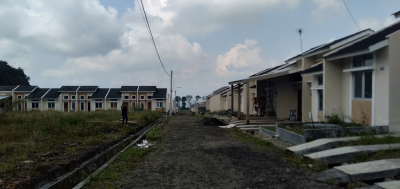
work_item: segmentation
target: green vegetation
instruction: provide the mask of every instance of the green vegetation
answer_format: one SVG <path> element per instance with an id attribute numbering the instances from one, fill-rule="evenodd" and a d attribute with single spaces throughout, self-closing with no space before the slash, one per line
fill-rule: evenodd
<path id="1" fill-rule="evenodd" d="M 11 85 L 22 85 L 27 86 L 31 85 L 29 83 L 30 78 L 26 75 L 25 74 L 23 69 L 19 67 L 20 68 L 15 68 L 11 66 L 5 61 L 0 60 L 0 86 Z"/>
<path id="2" fill-rule="evenodd" d="M 389 159 L 393 159 L 400 158 L 400 149 L 393 149 L 389 150 L 384 150 L 369 154 L 359 154 L 352 158 L 351 158 L 350 162 L 355 163 L 371 161 L 378 160 Z"/>
<path id="3" fill-rule="evenodd" d="M 315 161 L 314 161 L 310 159 L 299 157 L 289 152 L 284 151 L 274 146 L 271 142 L 263 140 L 247 135 L 240 131 L 234 128 L 230 129 L 228 129 L 232 136 L 241 142 L 253 145 L 257 149 L 263 151 L 270 151 L 283 157 L 282 161 L 287 162 L 296 167 L 306 169 L 311 171 L 318 172 L 323 171 L 328 169 L 328 165 Z"/>
<path id="4" fill-rule="evenodd" d="M 363 126 L 363 125 L 358 123 L 352 122 L 349 123 L 343 120 L 346 119 L 342 116 L 343 117 L 338 117 L 340 116 L 336 114 L 332 114 L 334 115 L 330 116 L 327 122 L 327 123 L 332 124 L 336 124 L 343 127 L 356 127 Z"/>
<path id="5" fill-rule="evenodd" d="M 119 188 L 117 184 L 123 182 L 119 182 L 125 179 L 124 175 L 125 175 L 127 171 L 130 171 L 134 169 L 138 162 L 140 162 L 151 152 L 155 150 L 152 148 L 139 148 L 132 146 L 118 156 L 113 163 L 100 173 L 90 179 L 90 182 L 85 185 L 84 188 Z M 161 125 L 158 125 L 148 132 L 145 136 L 146 140 L 155 141 L 161 138 L 162 133 L 163 129 Z"/>
<path id="6" fill-rule="evenodd" d="M 340 146 L 340 147 L 347 146 L 368 145 L 381 144 L 391 144 L 400 143 L 400 137 L 392 136 L 388 135 L 390 136 L 381 137 L 369 136 L 363 136 L 359 139 L 341 143 Z"/>
<path id="7" fill-rule="evenodd" d="M 303 135 L 304 131 L 304 130 L 308 129 L 312 129 L 312 127 L 301 124 L 296 124 L 298 125 L 287 126 L 281 127 L 284 129 L 298 134 Z"/>
<path id="8" fill-rule="evenodd" d="M 22 162 L 26 160 L 31 160 L 38 166 L 42 163 L 46 163 L 47 154 L 57 154 L 51 157 L 55 160 L 60 157 L 73 157 L 78 156 L 91 149 L 98 148 L 108 143 L 119 139 L 139 129 L 146 124 L 154 121 L 161 117 L 161 113 L 148 111 L 134 112 L 128 112 L 129 121 L 135 120 L 138 124 L 130 124 L 130 127 L 123 126 L 119 119 L 121 119 L 121 111 L 110 110 L 109 111 L 87 112 L 74 112 L 68 113 L 47 111 L 43 112 L 34 111 L 28 112 L 4 112 L 0 113 L 0 179 L 2 180 L 10 176 L 18 175 L 21 168 Z M 20 169 L 15 169 L 18 165 Z"/>

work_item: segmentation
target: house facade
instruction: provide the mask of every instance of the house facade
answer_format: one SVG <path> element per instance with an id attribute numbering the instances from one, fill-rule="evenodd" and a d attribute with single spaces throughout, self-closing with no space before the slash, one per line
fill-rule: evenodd
<path id="1" fill-rule="evenodd" d="M 40 88 L 36 86 L 0 86 L 0 99 L 8 98 L 13 101 L 22 101 L 15 109 L 17 111 L 30 111 L 34 110 L 39 111 L 60 111 L 65 112 L 88 111 L 96 111 L 114 109 L 120 109 L 123 104 L 127 105 L 129 110 L 134 110 L 134 107 L 144 110 L 163 111 L 167 110 L 169 101 L 166 88 L 158 88 L 155 86 L 123 86 L 120 88 L 100 88 L 97 86 L 63 86 L 60 88 Z"/>

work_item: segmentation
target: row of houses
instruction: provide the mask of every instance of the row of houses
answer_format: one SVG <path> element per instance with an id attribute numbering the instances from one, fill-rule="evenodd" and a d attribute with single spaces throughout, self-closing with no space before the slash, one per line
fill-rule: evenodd
<path id="1" fill-rule="evenodd" d="M 207 96 L 206 108 L 210 111 L 219 111 L 228 110 L 239 111 L 247 115 L 247 119 L 252 115 L 259 115 L 272 116 L 278 119 L 287 119 L 305 122 L 318 121 L 326 121 L 332 116 L 337 115 L 347 121 L 352 121 L 372 126 L 389 125 L 391 131 L 400 131 L 400 111 L 396 108 L 400 107 L 400 88 L 397 82 L 400 82 L 400 22 L 397 22 L 378 31 L 367 29 L 328 43 L 317 46 L 287 60 L 281 65 L 263 70 L 246 78 L 229 82 L 230 86 L 222 87 Z"/>
<path id="2" fill-rule="evenodd" d="M 120 109 L 124 103 L 130 110 L 136 109 L 159 111 L 164 111 L 167 109 L 169 100 L 166 88 L 158 88 L 155 86 L 122 86 L 119 88 L 100 88 L 97 86 L 63 86 L 60 88 L 41 88 L 37 86 L 0 86 L 0 99 L 9 99 L 8 102 L 17 101 L 22 101 L 15 108 L 16 111 L 29 111 L 33 110 L 48 111 L 46 110 L 67 112 L 76 111 L 93 111 L 115 109 Z M 3 103 L 0 108 L 4 108 L 5 104 Z"/>

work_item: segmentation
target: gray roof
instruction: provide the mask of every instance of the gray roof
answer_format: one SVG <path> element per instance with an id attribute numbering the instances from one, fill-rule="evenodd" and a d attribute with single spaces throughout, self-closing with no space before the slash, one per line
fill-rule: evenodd
<path id="1" fill-rule="evenodd" d="M 139 90 L 137 91 L 142 92 L 155 92 L 156 90 L 156 86 L 139 86 Z"/>
<path id="2" fill-rule="evenodd" d="M 17 86 L 0 86 L 0 91 L 10 91 L 14 90 Z"/>
<path id="3" fill-rule="evenodd" d="M 62 86 L 59 90 L 59 92 L 76 92 L 76 90 L 77 90 L 79 86 Z"/>
<path id="4" fill-rule="evenodd" d="M 41 99 L 44 94 L 49 91 L 49 88 L 37 88 L 36 90 L 27 96 L 27 99 Z"/>
<path id="5" fill-rule="evenodd" d="M 111 88 L 110 91 L 109 91 L 107 96 L 106 99 L 119 99 L 121 98 L 121 94 L 120 90 L 122 89 L 119 88 Z"/>
<path id="6" fill-rule="evenodd" d="M 166 99 L 167 93 L 167 88 L 156 88 L 156 90 L 153 94 L 152 99 Z"/>
<path id="7" fill-rule="evenodd" d="M 121 87 L 120 91 L 123 92 L 137 92 L 138 86 L 121 86 Z"/>
<path id="8" fill-rule="evenodd" d="M 48 93 L 44 96 L 43 95 L 43 99 L 55 99 L 59 98 L 59 97 L 61 93 L 62 92 L 58 92 L 59 90 L 59 88 L 54 88 L 50 89 Z"/>
<path id="9" fill-rule="evenodd" d="M 21 86 L 17 87 L 14 91 L 15 92 L 31 92 L 36 88 L 38 87 L 36 86 Z"/>
<path id="10" fill-rule="evenodd" d="M 92 94 L 91 99 L 104 99 L 106 96 L 109 90 L 109 88 L 99 88 L 96 90 L 97 91 Z"/>
<path id="11" fill-rule="evenodd" d="M 76 91 L 81 92 L 95 92 L 98 87 L 99 86 L 80 86 L 78 90 Z"/>
<path id="12" fill-rule="evenodd" d="M 310 73 L 319 72 L 323 71 L 323 65 L 322 63 L 318 65 L 305 70 L 302 72 L 300 73 L 302 74 L 306 74 Z"/>

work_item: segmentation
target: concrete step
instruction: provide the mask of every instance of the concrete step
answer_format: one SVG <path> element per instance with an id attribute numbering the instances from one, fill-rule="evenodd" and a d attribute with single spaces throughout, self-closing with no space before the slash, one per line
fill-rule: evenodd
<path id="1" fill-rule="evenodd" d="M 298 145 L 287 148 L 286 150 L 293 153 L 297 155 L 303 155 L 312 153 L 325 150 L 331 149 L 335 147 L 341 143 L 344 142 L 352 140 L 356 140 L 360 138 L 361 137 L 343 137 L 341 138 L 330 138 L 320 139 L 310 142 L 303 144 Z"/>
<path id="2" fill-rule="evenodd" d="M 386 159 L 384 160 L 379 160 L 373 161 L 354 164 L 334 167 L 334 169 L 338 170 L 348 175 L 353 182 L 356 181 L 364 181 L 373 180 L 392 177 L 400 173 L 400 159 Z"/>
<path id="3" fill-rule="evenodd" d="M 396 180 L 394 181 L 390 181 L 384 182 L 376 183 L 373 185 L 377 187 L 375 188 L 384 189 L 399 189 L 400 187 L 400 181 Z"/>
<path id="4" fill-rule="evenodd" d="M 384 150 L 394 149 L 398 149 L 400 148 L 400 144 L 382 144 L 380 145 L 375 145 L 355 146 L 351 146 L 332 149 L 313 153 L 305 155 L 305 157 L 315 160 L 323 162 L 329 164 L 335 164 L 347 162 L 353 157 L 359 154 L 366 154 Z"/>

